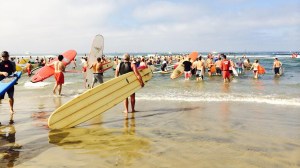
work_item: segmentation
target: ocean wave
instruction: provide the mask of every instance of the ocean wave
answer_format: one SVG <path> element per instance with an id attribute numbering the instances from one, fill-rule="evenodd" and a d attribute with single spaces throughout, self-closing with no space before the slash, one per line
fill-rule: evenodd
<path id="1" fill-rule="evenodd" d="M 275 105 L 281 105 L 296 106 L 300 106 L 300 98 L 283 98 L 271 96 L 263 96 L 265 97 L 259 96 L 248 96 L 242 95 L 244 96 L 224 95 L 215 95 L 211 96 L 207 95 L 200 96 L 194 97 L 196 96 L 182 96 L 184 95 L 178 96 L 159 96 L 155 97 L 151 96 L 142 95 L 138 96 L 137 95 L 137 100 L 158 101 L 169 101 L 190 102 L 233 102 L 254 103 L 263 103 Z"/>

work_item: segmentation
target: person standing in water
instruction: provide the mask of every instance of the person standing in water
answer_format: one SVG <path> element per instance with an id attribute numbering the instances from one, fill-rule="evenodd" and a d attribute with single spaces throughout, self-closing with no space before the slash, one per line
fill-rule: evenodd
<path id="1" fill-rule="evenodd" d="M 258 71 L 259 61 L 257 60 L 255 60 L 250 69 L 251 71 L 253 69 L 254 78 L 257 79 L 258 77 Z"/>
<path id="2" fill-rule="evenodd" d="M 280 69 L 282 65 L 282 63 L 277 59 L 279 58 L 275 58 L 274 60 L 273 67 L 275 75 L 280 75 Z"/>
<path id="3" fill-rule="evenodd" d="M 185 80 L 189 80 L 191 76 L 191 71 L 192 67 L 191 58 L 186 58 L 186 60 L 182 63 L 184 66 L 184 70 Z"/>
<path id="4" fill-rule="evenodd" d="M 221 63 L 221 67 L 220 67 L 222 71 L 222 75 L 224 80 L 224 83 L 226 83 L 226 81 L 230 82 L 230 75 L 229 68 L 231 67 L 230 62 L 230 61 L 226 59 L 226 55 L 225 54 L 221 54 L 223 58 L 223 59 Z"/>
<path id="5" fill-rule="evenodd" d="M 204 74 L 205 70 L 204 68 L 205 66 L 203 61 L 202 60 L 202 56 L 201 56 L 196 60 L 198 60 L 196 64 L 196 81 L 199 81 L 199 77 L 201 80 L 204 80 Z"/>
<path id="6" fill-rule="evenodd" d="M 94 73 L 93 71 L 94 77 L 93 82 L 91 88 L 93 88 L 96 82 L 99 82 L 101 85 L 103 82 L 103 65 L 102 60 L 99 56 L 97 59 L 97 63 L 96 61 L 90 68 L 91 69 L 93 69 Z"/>
<path id="7" fill-rule="evenodd" d="M 116 69 L 115 73 L 115 77 L 119 77 L 117 76 L 122 75 L 133 71 L 139 82 L 142 88 L 143 86 L 144 88 L 144 83 L 141 76 L 136 67 L 134 63 L 130 62 L 130 55 L 127 53 L 123 55 L 123 57 L 124 61 L 119 64 Z M 132 112 L 135 112 L 135 94 L 134 92 L 131 96 L 130 94 L 131 106 Z M 129 102 L 127 97 L 124 101 L 125 110 L 124 113 L 128 114 L 128 106 Z"/>
<path id="8" fill-rule="evenodd" d="M 64 85 L 64 76 L 63 72 L 65 71 L 65 66 L 62 61 L 64 57 L 62 56 L 64 55 L 59 55 L 58 57 L 58 61 L 54 61 L 51 63 L 46 65 L 49 66 L 53 66 L 55 71 L 54 76 L 54 77 L 56 81 L 56 83 L 53 89 L 53 93 L 54 95 L 56 94 L 56 90 L 58 87 L 58 95 L 61 95 L 62 85 L 63 83 Z"/>

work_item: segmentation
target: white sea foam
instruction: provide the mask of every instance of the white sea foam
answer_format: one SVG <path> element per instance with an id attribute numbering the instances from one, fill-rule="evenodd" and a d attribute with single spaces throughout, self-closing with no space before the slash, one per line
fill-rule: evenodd
<path id="1" fill-rule="evenodd" d="M 37 88 L 41 88 L 47 86 L 51 84 L 50 82 L 40 82 L 34 83 L 27 81 L 29 82 L 25 82 L 24 85 L 25 88 L 30 88 L 28 89 Z"/>
<path id="2" fill-rule="evenodd" d="M 198 97 L 192 96 L 186 96 L 188 95 L 182 96 L 184 95 L 178 96 L 170 96 L 156 95 L 157 97 L 141 95 L 138 95 L 137 98 L 138 100 L 157 101 L 169 101 L 190 102 L 234 102 L 255 103 L 263 103 L 277 105 L 299 106 L 300 106 L 300 98 L 283 98 L 271 96 L 248 96 L 244 95 L 242 96 L 238 96 L 227 94 L 229 95 L 210 95 L 196 96 Z"/>

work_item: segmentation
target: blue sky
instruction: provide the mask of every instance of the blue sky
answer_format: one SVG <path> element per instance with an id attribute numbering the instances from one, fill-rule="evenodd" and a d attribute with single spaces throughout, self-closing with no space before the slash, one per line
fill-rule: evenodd
<path id="1" fill-rule="evenodd" d="M 184 1 L 174 0 L 159 1 L 155 0 L 45 0 L 0 0 L 1 19 L 0 34 L 0 50 L 7 50 L 12 53 L 24 53 L 28 51 L 35 53 L 60 53 L 69 49 L 74 49 L 81 53 L 88 53 L 90 49 L 93 38 L 96 34 L 103 34 L 105 41 L 104 53 L 115 52 L 173 52 L 204 51 L 208 52 L 213 51 L 291 51 L 300 50 L 300 0 L 294 0 L 194 0 L 188 0 Z"/>

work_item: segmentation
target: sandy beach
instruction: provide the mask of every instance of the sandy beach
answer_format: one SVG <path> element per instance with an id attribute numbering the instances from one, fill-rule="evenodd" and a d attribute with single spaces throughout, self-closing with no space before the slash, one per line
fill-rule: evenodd
<path id="1" fill-rule="evenodd" d="M 7 139 L 2 138 L 1 142 L 6 144 L 1 146 L 1 167 L 12 165 L 16 167 L 146 167 L 267 167 L 299 167 L 300 145 L 299 139 L 300 135 L 300 127 L 299 123 L 300 115 L 296 107 L 285 107 L 284 111 L 273 105 L 261 105 L 245 103 L 230 103 L 226 102 L 212 103 L 180 103 L 138 100 L 137 108 L 140 112 L 130 113 L 126 118 L 122 112 L 124 106 L 120 104 L 102 115 L 76 128 L 54 131 L 47 129 L 47 118 L 51 112 L 50 108 L 55 108 L 57 102 L 63 102 L 69 98 L 48 97 L 44 99 L 48 106 L 48 111 L 33 109 L 29 106 L 16 106 L 15 124 L 0 127 L 2 131 L 15 129 L 14 142 L 9 143 Z M 1 113 L 1 119 L 8 115 Z M 0 109 L 4 109 L 5 102 Z"/>

